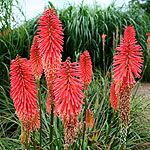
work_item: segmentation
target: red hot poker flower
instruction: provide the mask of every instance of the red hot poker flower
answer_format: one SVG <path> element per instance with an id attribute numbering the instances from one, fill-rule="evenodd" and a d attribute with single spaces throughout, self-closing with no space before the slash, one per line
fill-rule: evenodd
<path id="1" fill-rule="evenodd" d="M 81 104 L 84 104 L 84 102 L 80 99 L 85 97 L 82 91 L 83 89 L 80 78 L 79 80 L 78 78 L 80 77 L 80 69 L 76 62 L 72 63 L 70 62 L 70 58 L 69 58 L 64 62 L 63 62 L 60 68 L 61 69 L 58 69 L 57 75 L 60 77 L 56 79 L 55 84 L 54 94 L 55 96 L 55 110 L 56 114 L 58 111 L 61 117 L 67 116 L 66 117 L 74 116 L 76 114 L 80 113 L 81 109 Z"/>
<path id="2" fill-rule="evenodd" d="M 35 78 L 40 79 L 43 72 L 42 57 L 40 55 L 39 49 L 39 45 L 38 36 L 34 36 L 33 41 L 33 43 L 31 47 L 30 54 L 30 61 L 32 69 L 32 71 L 34 74 Z"/>
<path id="3" fill-rule="evenodd" d="M 18 56 L 17 55 L 16 59 L 11 61 L 10 72 L 11 78 L 10 76 L 11 84 L 10 82 L 11 86 L 10 95 L 13 100 L 16 111 L 16 113 L 24 128 L 26 132 L 29 132 L 36 129 L 36 127 L 38 128 L 40 127 L 39 112 L 38 108 L 37 107 L 37 103 L 36 96 L 37 92 L 36 87 L 36 82 L 32 73 L 29 60 L 25 59 L 26 58 L 21 58 Z"/>
<path id="4" fill-rule="evenodd" d="M 88 50 L 87 50 L 81 54 L 80 57 L 79 61 L 81 73 L 81 77 L 80 77 L 83 82 L 84 85 L 87 90 L 89 84 L 90 84 L 92 77 L 92 65 L 91 58 L 89 54 Z"/>
<path id="5" fill-rule="evenodd" d="M 110 102 L 112 107 L 116 112 L 116 110 L 118 106 L 118 102 L 117 97 L 115 91 L 115 85 L 113 81 L 111 84 L 110 97 Z"/>
<path id="6" fill-rule="evenodd" d="M 40 26 L 38 26 L 38 33 L 40 37 L 39 41 L 40 41 L 39 47 L 40 47 L 42 58 L 43 56 L 44 69 L 45 67 L 45 65 L 48 64 L 50 65 L 54 63 L 52 62 L 60 58 L 60 52 L 63 51 L 63 47 L 60 45 L 63 45 L 63 36 L 61 35 L 64 35 L 62 31 L 63 31 L 61 22 L 57 16 L 54 9 L 52 8 L 48 8 L 42 15 L 39 19 L 40 20 L 38 22 Z M 47 61 L 50 60 L 49 62 Z"/>
<path id="7" fill-rule="evenodd" d="M 43 65 L 46 78 L 47 82 L 48 92 L 49 92 L 49 96 L 47 99 L 47 109 L 50 114 L 50 102 L 51 98 L 53 102 L 54 99 L 54 95 L 53 91 L 54 85 L 54 81 L 57 77 L 55 73 L 57 68 L 61 67 L 60 66 L 61 60 L 61 51 L 63 51 L 63 46 L 62 48 L 63 42 L 63 36 L 61 35 L 64 35 L 62 31 L 63 31 L 61 22 L 57 16 L 54 9 L 52 8 L 48 8 L 42 15 L 39 19 L 38 23 L 39 23 L 40 26 L 38 26 L 38 33 L 40 37 L 39 39 L 40 43 L 39 45 L 40 51 L 42 58 Z"/>
<path id="8" fill-rule="evenodd" d="M 114 75 L 113 78 L 116 83 L 122 82 L 124 77 L 125 77 L 127 82 L 131 87 L 135 82 L 134 75 L 138 77 L 140 77 L 139 73 L 141 73 L 142 72 L 141 67 L 143 62 L 142 58 L 144 57 L 141 57 L 143 53 L 141 52 L 142 50 L 140 46 L 141 45 L 136 45 L 137 42 L 135 38 L 135 31 L 133 27 L 133 26 L 129 25 L 131 26 L 129 26 L 125 28 L 124 37 L 123 42 L 122 40 L 120 46 L 115 49 L 119 52 L 114 54 L 116 54 L 113 59 L 114 59 L 113 66 L 114 66 L 113 71 Z"/>
<path id="9" fill-rule="evenodd" d="M 78 78 L 80 77 L 80 69 L 76 62 L 72 63 L 70 62 L 70 58 L 69 58 L 64 62 L 62 63 L 60 69 L 58 69 L 57 74 L 59 78 L 56 79 L 55 84 L 54 92 L 55 100 L 55 114 L 58 113 L 62 120 L 63 120 L 65 129 L 65 144 L 66 142 L 65 148 L 66 148 L 74 143 L 75 140 L 74 139 L 77 135 L 78 121 L 77 117 L 78 115 L 81 111 L 81 104 L 84 104 L 84 102 L 80 99 L 85 97 L 82 91 L 83 89 L 80 78 L 79 80 Z"/>

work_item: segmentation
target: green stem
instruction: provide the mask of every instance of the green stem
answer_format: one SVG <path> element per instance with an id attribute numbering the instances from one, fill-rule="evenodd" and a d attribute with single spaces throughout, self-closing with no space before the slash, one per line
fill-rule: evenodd
<path id="1" fill-rule="evenodd" d="M 35 135 L 35 131 L 33 131 L 33 149 L 36 150 L 36 146 Z"/>
<path id="2" fill-rule="evenodd" d="M 53 141 L 53 136 L 54 124 L 53 126 L 54 118 L 54 101 L 53 103 L 54 100 L 52 98 L 51 103 L 51 120 L 50 133 L 50 150 L 54 149 L 53 148 L 53 143 L 52 145 Z"/>
<path id="3" fill-rule="evenodd" d="M 26 136 L 26 149 L 29 150 L 30 150 L 30 144 L 29 137 L 29 133 L 27 133 Z"/>
<path id="4" fill-rule="evenodd" d="M 103 74 L 105 77 L 105 49 L 104 51 L 105 44 L 103 42 Z"/>
<path id="5" fill-rule="evenodd" d="M 38 93 L 38 97 L 40 110 L 40 148 L 42 144 L 42 114 L 41 110 L 42 110 L 41 102 L 41 98 L 40 85 L 40 79 L 37 79 L 37 83 Z"/>
<path id="6" fill-rule="evenodd" d="M 126 149 L 126 145 L 127 131 L 127 125 L 124 125 L 122 122 L 121 127 L 120 140 L 120 150 L 125 150 Z"/>
<path id="7" fill-rule="evenodd" d="M 111 119 L 111 123 L 109 127 L 108 132 L 106 139 L 106 143 L 109 137 L 110 132 L 113 124 L 116 112 L 115 110 L 113 113 L 113 115 Z"/>
<path id="8" fill-rule="evenodd" d="M 82 148 L 82 150 L 84 149 L 84 142 L 85 138 L 86 126 L 86 116 L 87 104 L 88 94 L 88 90 L 85 90 L 85 96 L 86 94 L 85 103 L 84 116 L 83 122 L 84 121 L 83 135 Z"/>

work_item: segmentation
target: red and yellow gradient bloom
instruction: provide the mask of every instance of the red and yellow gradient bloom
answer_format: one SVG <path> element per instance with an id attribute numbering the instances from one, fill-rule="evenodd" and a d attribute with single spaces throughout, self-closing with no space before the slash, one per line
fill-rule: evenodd
<path id="1" fill-rule="evenodd" d="M 86 51 L 81 54 L 80 57 L 79 62 L 81 73 L 81 77 L 80 77 L 83 82 L 83 83 L 85 87 L 85 89 L 87 89 L 89 84 L 90 84 L 92 77 L 92 64 L 90 55 L 87 49 Z"/>
<path id="2" fill-rule="evenodd" d="M 40 79 L 43 72 L 42 57 L 40 55 L 39 49 L 39 45 L 38 36 L 34 36 L 33 41 L 33 43 L 31 47 L 30 54 L 30 60 L 32 71 L 36 79 Z"/>
<path id="3" fill-rule="evenodd" d="M 140 45 L 135 44 L 137 43 L 137 42 L 135 38 L 136 35 L 133 26 L 129 25 L 131 26 L 126 27 L 125 30 L 124 34 L 124 38 L 121 42 L 121 44 L 115 49 L 118 51 L 114 57 L 113 60 L 114 58 L 113 66 L 114 66 L 113 70 L 114 76 L 113 74 L 113 78 L 115 82 L 116 83 L 120 83 L 120 81 L 122 82 L 125 77 L 127 83 L 132 87 L 132 86 L 135 82 L 134 74 L 136 77 L 140 77 L 140 73 L 142 72 L 141 68 L 143 65 L 142 66 L 143 61 L 142 58 L 144 57 L 141 57 L 143 53 L 141 48 Z"/>
<path id="4" fill-rule="evenodd" d="M 10 95 L 13 100 L 16 111 L 16 114 L 21 122 L 25 131 L 28 132 L 35 130 L 35 129 L 40 127 L 39 112 L 37 105 L 36 95 L 37 93 L 36 86 L 36 82 L 33 75 L 29 60 L 25 59 L 26 58 L 21 58 L 18 56 L 17 55 L 16 59 L 11 61 L 10 69 L 10 73 L 11 77 L 10 76 L 11 84 L 10 82 L 11 86 Z"/>

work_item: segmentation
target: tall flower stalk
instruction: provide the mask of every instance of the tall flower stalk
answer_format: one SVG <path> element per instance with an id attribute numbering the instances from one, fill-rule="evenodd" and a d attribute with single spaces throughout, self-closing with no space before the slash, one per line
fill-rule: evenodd
<path id="1" fill-rule="evenodd" d="M 63 120 L 65 129 L 65 150 L 75 142 L 75 138 L 77 137 L 78 121 L 77 117 L 81 111 L 82 104 L 84 104 L 84 102 L 80 99 L 83 99 L 85 97 L 82 91 L 83 89 L 83 85 L 80 83 L 82 82 L 79 78 L 81 74 L 80 69 L 77 62 L 72 63 L 70 62 L 70 58 L 68 57 L 66 61 L 61 63 L 61 65 L 60 69 L 58 69 L 57 73 L 58 77 L 55 81 L 55 87 L 54 91 L 55 99 L 55 113 L 59 113 L 60 118 Z"/>
<path id="2" fill-rule="evenodd" d="M 42 109 L 41 102 L 40 87 L 40 79 L 42 75 L 43 71 L 43 66 L 41 62 L 42 62 L 42 57 L 40 55 L 38 36 L 35 36 L 33 39 L 33 43 L 31 47 L 30 54 L 30 62 L 32 70 L 33 73 L 36 79 L 37 84 L 38 96 L 39 103 L 40 113 L 40 124 L 41 122 L 40 131 L 40 146 L 41 148 L 42 140 L 42 115 L 41 113 Z M 35 135 L 35 132 L 34 133 Z"/>
<path id="3" fill-rule="evenodd" d="M 140 46 L 136 44 L 137 42 L 135 38 L 135 31 L 132 25 L 129 26 L 125 28 L 124 37 L 122 40 L 120 44 L 116 49 L 118 51 L 113 58 L 114 60 L 113 64 L 114 68 L 113 69 L 113 74 L 114 72 L 113 78 L 115 86 L 115 94 L 113 94 L 117 96 L 118 107 L 119 115 L 122 124 L 120 125 L 122 126 L 121 133 L 121 145 L 125 145 L 126 143 L 127 128 L 130 117 L 130 113 L 131 107 L 130 108 L 131 94 L 131 90 L 135 82 L 135 76 L 139 78 L 140 78 L 140 74 L 142 71 L 141 69 L 143 61 L 141 55 L 142 57 L 143 52 L 141 52 L 142 50 Z"/>
<path id="4" fill-rule="evenodd" d="M 91 81 L 92 77 L 92 64 L 90 55 L 87 49 L 85 52 L 83 52 L 80 56 L 79 63 L 80 65 L 81 75 L 80 77 L 85 88 L 85 97 L 86 95 L 85 102 L 84 115 L 84 119 L 83 119 L 84 121 L 83 134 L 82 149 L 84 146 L 85 135 L 86 129 L 86 120 L 87 120 L 86 118 L 87 114 L 85 114 L 89 112 L 87 110 L 88 94 L 88 87 Z"/>
<path id="5" fill-rule="evenodd" d="M 10 95 L 13 100 L 16 111 L 16 114 L 22 124 L 23 130 L 22 139 L 20 140 L 24 141 L 25 133 L 28 137 L 28 143 L 30 140 L 30 131 L 36 130 L 36 128 L 40 128 L 39 111 L 37 105 L 36 95 L 37 93 L 36 86 L 36 82 L 33 75 L 29 60 L 28 60 L 24 58 L 20 58 L 20 56 L 16 56 L 16 59 L 15 59 L 11 61 L 10 72 L 11 78 L 10 76 L 11 82 L 11 86 Z"/>
<path id="6" fill-rule="evenodd" d="M 106 67 L 105 62 L 105 42 L 106 40 L 105 39 L 107 35 L 103 33 L 102 36 L 102 42 L 103 46 L 102 44 L 103 48 L 103 75 L 107 74 L 105 72 L 106 68 L 104 67 Z"/>
<path id="7" fill-rule="evenodd" d="M 39 19 L 38 23 L 39 23 L 38 29 L 38 33 L 40 37 L 39 39 L 39 43 L 40 53 L 42 57 L 42 61 L 45 74 L 46 77 L 48 90 L 47 107 L 48 112 L 51 114 L 51 118 L 50 137 L 50 148 L 51 150 L 53 149 L 52 145 L 53 137 L 53 129 L 54 111 L 55 104 L 54 102 L 55 98 L 54 93 L 54 82 L 57 77 L 56 73 L 56 69 L 60 67 L 61 59 L 61 51 L 63 51 L 63 46 L 62 48 L 63 42 L 63 31 L 61 22 L 59 19 L 53 8 L 48 8 L 42 15 Z"/>

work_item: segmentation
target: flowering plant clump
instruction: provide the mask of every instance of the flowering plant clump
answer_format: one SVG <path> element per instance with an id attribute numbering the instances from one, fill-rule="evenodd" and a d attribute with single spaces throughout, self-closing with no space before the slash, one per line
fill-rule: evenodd
<path id="1" fill-rule="evenodd" d="M 118 111 L 121 122 L 121 132 L 120 137 L 121 145 L 125 144 L 127 132 L 128 123 L 130 119 L 130 114 L 131 108 L 130 104 L 131 98 L 131 90 L 136 81 L 135 77 L 139 78 L 142 71 L 141 67 L 143 66 L 143 53 L 141 47 L 137 44 L 135 31 L 132 25 L 125 28 L 124 34 L 124 38 L 121 39 L 120 45 L 116 48 L 116 52 L 113 58 L 114 59 L 112 67 L 113 79 L 110 88 L 110 104 L 114 111 L 112 117 L 109 115 L 105 115 L 108 109 L 103 106 L 107 97 L 107 91 L 111 75 L 108 71 L 105 65 L 105 51 L 104 51 L 107 34 L 102 34 L 103 62 L 103 68 L 102 66 L 103 73 L 100 77 L 103 84 L 103 89 L 100 93 L 101 87 L 96 85 L 99 77 L 89 87 L 92 80 L 92 63 L 90 54 L 87 50 L 80 54 L 79 62 L 72 62 L 70 57 L 67 58 L 65 62 L 62 62 L 63 42 L 63 32 L 62 23 L 59 19 L 57 14 L 54 8 L 47 8 L 40 17 L 38 23 L 39 23 L 37 35 L 33 39 L 33 43 L 30 52 L 30 61 L 17 55 L 15 59 L 11 61 L 10 70 L 10 81 L 11 86 L 10 95 L 13 101 L 16 112 L 15 112 L 22 125 L 21 143 L 23 143 L 26 149 L 30 149 L 30 145 L 35 150 L 37 147 L 41 149 L 47 148 L 47 143 L 49 143 L 49 149 L 52 150 L 58 139 L 59 141 L 63 143 L 62 136 L 60 136 L 59 131 L 57 127 L 64 126 L 64 148 L 66 149 L 78 140 L 80 149 L 86 149 L 94 143 L 96 143 L 93 148 L 103 148 L 98 142 L 102 138 L 106 148 L 110 149 L 111 146 L 115 144 L 113 140 L 117 139 L 118 144 L 118 138 L 113 138 L 117 135 L 119 124 L 118 120 L 116 134 L 115 131 L 114 122 L 118 117 L 115 119 L 116 112 Z M 40 99 L 41 98 L 40 81 L 44 69 L 44 71 L 48 89 L 47 100 L 47 108 L 48 114 L 45 116 L 42 106 L 45 101 Z M 97 135 L 103 132 L 103 126 L 110 122 L 110 123 L 106 137 Z M 46 131 L 47 127 L 50 132 L 49 137 L 42 139 L 44 135 L 47 135 Z M 148 49 L 150 49 L 150 35 L 148 32 L 148 41 L 147 39 Z M 117 45 L 118 38 L 119 26 L 117 26 L 117 36 L 115 41 Z M 36 146 L 37 140 L 36 135 L 40 136 L 38 146 Z M 95 86 L 97 88 L 93 98 L 91 93 L 95 90 Z M 33 130 L 38 131 L 39 128 L 39 134 L 35 132 L 31 133 Z M 37 95 L 38 97 L 39 110 L 37 106 Z M 44 122 L 48 119 L 51 123 Z M 57 138 L 53 138 L 53 134 L 57 136 Z M 111 121 L 106 122 L 110 117 Z M 111 134 L 111 129 L 113 126 L 113 131 Z M 112 139 L 110 140 L 110 136 L 112 133 Z M 102 114 L 102 118 L 98 117 Z M 61 124 L 57 125 L 57 121 Z M 104 100 L 100 101 L 101 97 Z M 32 138 L 30 139 L 30 132 Z M 61 147 L 57 147 L 58 150 Z M 44 142 L 45 139 L 46 145 Z"/>
<path id="2" fill-rule="evenodd" d="M 28 60 L 25 58 L 20 58 L 20 56 L 16 56 L 16 59 L 11 61 L 10 72 L 11 78 L 10 76 L 11 82 L 11 86 L 10 95 L 13 100 L 16 111 L 16 114 L 21 122 L 23 127 L 26 132 L 29 132 L 35 130 L 35 129 L 40 127 L 39 115 L 39 111 L 37 107 L 37 102 L 36 98 L 37 91 L 36 86 L 36 82 L 33 75 L 29 60 Z"/>

